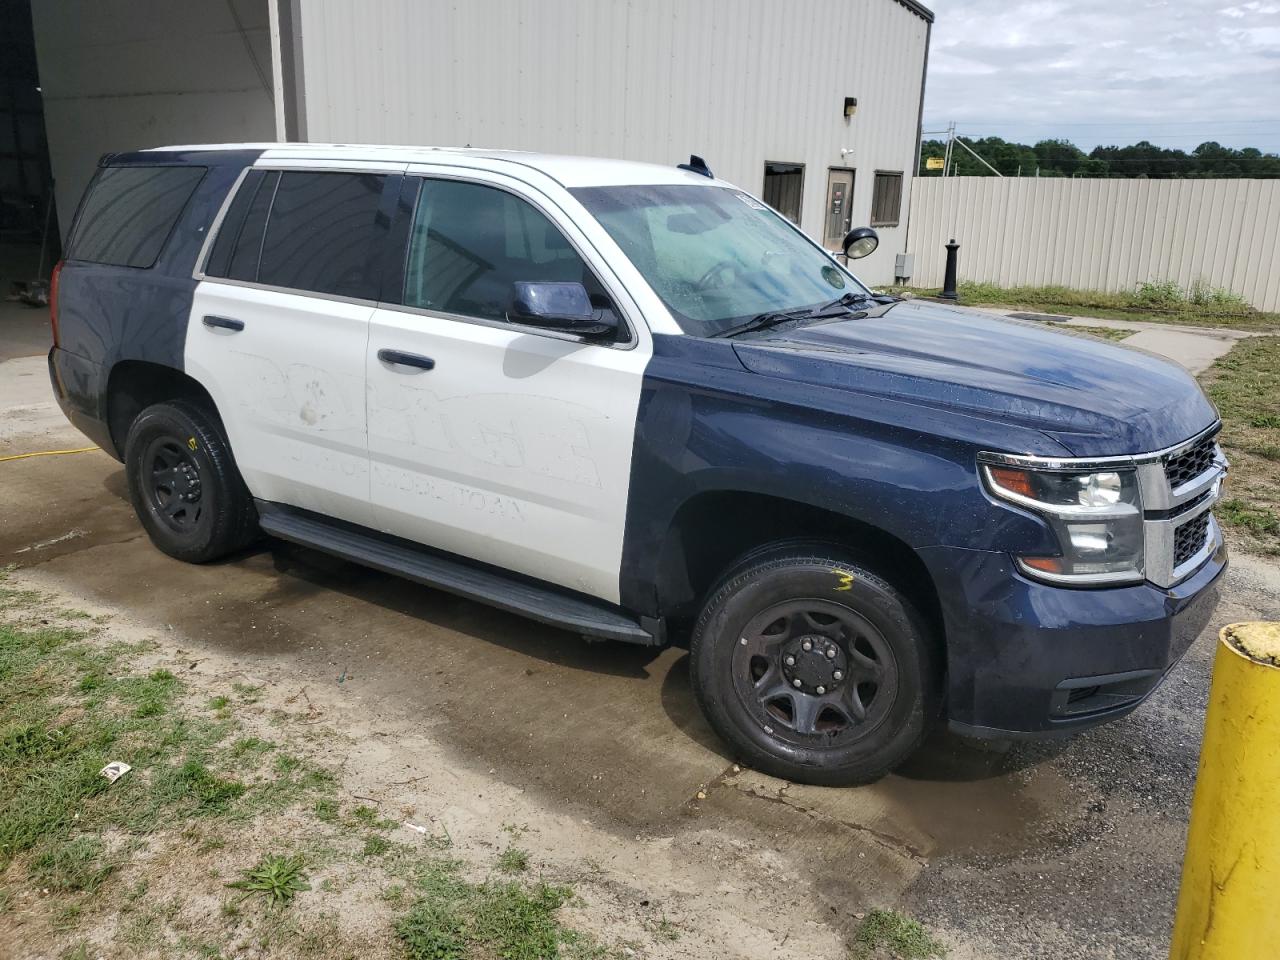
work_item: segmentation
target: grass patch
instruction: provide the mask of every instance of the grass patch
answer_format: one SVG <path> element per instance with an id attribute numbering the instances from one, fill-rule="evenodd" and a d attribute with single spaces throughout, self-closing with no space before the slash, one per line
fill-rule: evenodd
<path id="1" fill-rule="evenodd" d="M 1066 330 L 1080 332 L 1111 341 L 1122 341 L 1134 335 L 1135 331 L 1126 329 L 1119 329 L 1115 328 L 1077 325 L 1069 325 L 1062 328 Z"/>
<path id="2" fill-rule="evenodd" d="M 470 884 L 459 877 L 459 865 L 453 861 L 436 861 L 426 864 L 416 876 L 417 900 L 395 928 L 409 960 L 462 960 L 469 957 L 501 957 L 507 960 L 539 960 L 551 957 L 589 955 L 595 946 L 586 938 L 565 928 L 554 915 L 572 896 L 571 889 L 540 883 L 527 886 L 511 881 Z"/>
<path id="3" fill-rule="evenodd" d="M 929 934 L 919 922 L 891 910 L 874 910 L 869 913 L 862 922 L 854 938 L 852 957 L 856 960 L 870 960 L 877 957 L 893 958 L 897 960 L 927 960 L 944 957 L 946 952 L 943 944 Z"/>
<path id="4" fill-rule="evenodd" d="M 33 948 L 43 956 L 99 956 L 93 925 L 103 915 L 116 917 L 115 945 L 126 952 L 160 956 L 332 958 L 359 955 L 369 933 L 345 928 L 352 890 L 365 878 L 381 891 L 383 937 L 393 933 L 406 957 L 600 960 L 611 955 L 598 942 L 561 924 L 556 912 L 573 896 L 569 888 L 527 881 L 529 854 L 514 844 L 522 830 L 513 829 L 492 876 L 482 883 L 468 880 L 462 864 L 430 851 L 448 843 L 447 836 L 398 843 L 389 832 L 399 824 L 371 805 L 340 806 L 333 773 L 307 758 L 311 734 L 282 725 L 264 739 L 263 710 L 235 710 L 263 693 L 260 687 L 235 686 L 222 698 L 189 700 L 186 682 L 167 670 L 138 667 L 139 654 L 155 652 L 152 645 L 110 643 L 108 636 L 66 626 L 44 598 L 8 591 L 0 571 L 0 870 L 0 911 L 49 930 Z M 98 773 L 104 764 L 119 760 L 133 768 L 112 785 Z M 221 899 L 221 911 L 191 907 L 212 896 Z M 306 890 L 306 913 L 290 908 Z M 231 849 L 237 850 L 236 868 L 225 866 Z"/>
<path id="5" fill-rule="evenodd" d="M 108 858 L 103 843 L 95 837 L 82 836 L 70 840 L 56 841 L 47 845 L 33 857 L 29 871 L 32 880 L 43 888 L 58 892 L 95 891 L 119 865 L 118 861 Z"/>
<path id="6" fill-rule="evenodd" d="M 510 845 L 499 856 L 497 865 L 499 870 L 505 873 L 512 874 L 525 872 L 528 868 L 529 862 L 529 855 L 527 851 Z"/>
<path id="7" fill-rule="evenodd" d="M 268 855 L 253 867 L 247 870 L 240 879 L 226 885 L 242 892 L 240 901 L 254 896 L 263 897 L 272 908 L 285 906 L 292 902 L 297 894 L 311 889 L 304 872 L 304 860 L 300 855 L 288 857 L 280 855 Z"/>
<path id="8" fill-rule="evenodd" d="M 1280 337 L 1258 337 L 1240 341 L 1201 376 L 1201 383 L 1222 416 L 1223 428 L 1219 440 L 1231 463 L 1225 495 L 1216 512 L 1220 520 L 1233 534 L 1233 541 L 1246 549 L 1268 555 L 1280 555 Z"/>
<path id="9" fill-rule="evenodd" d="M 1200 285 L 1185 290 L 1172 283 L 1145 283 L 1130 291 L 1114 292 L 1078 290 L 1056 285 L 1004 287 L 985 282 L 961 282 L 958 289 L 961 304 L 973 306 L 984 305 L 1018 308 L 1033 308 L 1037 311 L 1064 315 L 1267 331 L 1280 331 L 1280 314 L 1258 311 L 1231 292 Z M 894 287 L 889 292 L 910 292 L 920 296 L 937 296 L 938 289 Z"/>

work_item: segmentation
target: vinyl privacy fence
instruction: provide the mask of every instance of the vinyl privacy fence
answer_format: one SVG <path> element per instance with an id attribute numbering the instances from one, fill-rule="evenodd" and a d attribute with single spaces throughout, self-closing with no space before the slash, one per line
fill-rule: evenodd
<path id="1" fill-rule="evenodd" d="M 913 180 L 906 249 L 915 254 L 914 286 L 942 286 L 946 242 L 953 237 L 959 242 L 959 279 L 1007 285 L 1060 285 L 1079 289 L 1126 291 L 1145 281 L 1174 281 L 1185 289 L 1198 283 L 1235 292 L 1261 310 L 1280 311 L 1280 180 L 1179 180 L 941 177 L 920 177 Z"/>

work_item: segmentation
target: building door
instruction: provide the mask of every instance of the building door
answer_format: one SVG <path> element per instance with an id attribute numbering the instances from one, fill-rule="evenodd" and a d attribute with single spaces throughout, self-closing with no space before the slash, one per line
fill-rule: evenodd
<path id="1" fill-rule="evenodd" d="M 828 197 L 824 243 L 829 249 L 839 249 L 844 237 L 852 227 L 852 201 L 854 178 L 854 170 L 833 168 L 829 170 Z"/>

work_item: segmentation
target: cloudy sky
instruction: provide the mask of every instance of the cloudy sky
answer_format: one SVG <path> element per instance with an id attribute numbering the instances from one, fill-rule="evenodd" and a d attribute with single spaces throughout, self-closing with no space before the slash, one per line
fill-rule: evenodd
<path id="1" fill-rule="evenodd" d="M 954 119 L 962 136 L 993 134 L 1029 143 L 1049 137 L 1066 137 L 1087 150 L 1098 144 L 1126 144 L 1142 140 L 1189 150 L 1206 140 L 1280 153 L 1280 0 L 923 0 L 938 16 L 933 31 L 925 109 L 925 131 L 941 130 Z"/>

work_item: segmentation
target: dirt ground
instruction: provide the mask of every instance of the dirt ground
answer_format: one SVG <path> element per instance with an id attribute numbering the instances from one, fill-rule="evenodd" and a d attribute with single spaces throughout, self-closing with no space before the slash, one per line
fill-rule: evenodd
<path id="1" fill-rule="evenodd" d="M 272 542 L 227 562 L 198 568 L 173 561 L 150 546 L 127 501 L 122 468 L 102 452 L 0 462 L 0 565 L 15 565 L 17 578 L 158 639 L 160 659 L 188 665 L 183 677 L 196 684 L 261 683 L 269 703 L 299 702 L 300 690 L 341 739 L 334 743 L 345 791 L 444 825 L 462 850 L 494 848 L 506 823 L 529 825 L 524 843 L 536 859 L 578 876 L 581 923 L 593 931 L 637 927 L 657 911 L 679 930 L 679 939 L 653 946 L 650 956 L 843 959 L 860 915 L 887 906 L 914 916 L 947 943 L 952 958 L 1162 958 L 1166 956 L 1216 627 L 1237 620 L 1280 617 L 1280 575 L 1275 566 L 1242 556 L 1234 560 L 1218 616 L 1159 692 L 1133 716 L 1070 740 L 991 750 L 939 734 L 907 768 L 868 788 L 829 789 L 790 784 L 737 767 L 700 717 L 687 683 L 687 654 L 585 640 L 290 545 Z M 0 361 L 0 455 L 85 446 L 52 403 L 43 356 Z"/>

